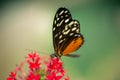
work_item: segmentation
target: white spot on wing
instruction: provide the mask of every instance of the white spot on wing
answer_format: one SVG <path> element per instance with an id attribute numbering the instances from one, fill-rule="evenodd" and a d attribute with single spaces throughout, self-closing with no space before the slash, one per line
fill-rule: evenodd
<path id="1" fill-rule="evenodd" d="M 75 37 L 80 35 L 77 34 L 74 35 Z"/>
<path id="2" fill-rule="evenodd" d="M 71 21 L 69 24 L 70 27 L 73 23 L 74 25 L 74 21 Z"/>
<path id="3" fill-rule="evenodd" d="M 69 29 L 68 28 L 67 24 L 65 27 L 65 30 Z"/>
<path id="4" fill-rule="evenodd" d="M 77 26 L 75 23 L 74 26 Z"/>
<path id="5" fill-rule="evenodd" d="M 63 16 L 60 17 L 63 18 Z"/>
<path id="6" fill-rule="evenodd" d="M 55 19 L 54 24 L 56 24 L 56 20 Z"/>
<path id="7" fill-rule="evenodd" d="M 66 32 L 64 31 L 66 30 L 62 30 L 62 33 Z"/>
<path id="8" fill-rule="evenodd" d="M 62 37 L 62 35 L 60 35 L 59 38 L 60 40 Z"/>
<path id="9" fill-rule="evenodd" d="M 56 14 L 56 18 L 58 18 L 58 14 Z"/>
<path id="10" fill-rule="evenodd" d="M 76 32 L 79 33 L 79 29 L 77 29 Z"/>
<path id="11" fill-rule="evenodd" d="M 71 33 L 69 35 L 71 36 L 75 33 Z"/>
<path id="12" fill-rule="evenodd" d="M 59 19 L 60 18 L 57 18 L 57 22 Z"/>
<path id="13" fill-rule="evenodd" d="M 66 33 L 64 30 L 63 34 L 65 34 L 65 35 L 69 33 L 70 31 L 71 30 L 67 30 Z"/>
<path id="14" fill-rule="evenodd" d="M 60 39 L 59 44 L 63 42 L 63 40 L 61 40 Z"/>
<path id="15" fill-rule="evenodd" d="M 65 17 L 68 17 L 68 15 L 65 15 Z"/>
<path id="16" fill-rule="evenodd" d="M 67 11 L 66 9 L 65 13 L 69 12 Z"/>
<path id="17" fill-rule="evenodd" d="M 66 19 L 65 22 L 66 23 L 70 20 L 68 19 Z"/>
<path id="18" fill-rule="evenodd" d="M 73 30 L 72 31 L 76 30 L 78 28 L 75 27 L 71 29 Z"/>
<path id="19" fill-rule="evenodd" d="M 59 25 L 59 23 L 57 23 L 57 28 Z"/>
<path id="20" fill-rule="evenodd" d="M 55 26 L 53 29 L 54 32 L 55 28 Z"/>
<path id="21" fill-rule="evenodd" d="M 62 10 L 59 15 L 61 15 L 64 11 L 65 10 Z"/>
<path id="22" fill-rule="evenodd" d="M 60 27 L 61 25 L 64 21 L 63 19 L 59 24 Z"/>
<path id="23" fill-rule="evenodd" d="M 76 24 L 79 22 L 75 21 L 73 22 Z"/>
<path id="24" fill-rule="evenodd" d="M 56 38 L 58 35 L 57 33 L 54 37 Z"/>

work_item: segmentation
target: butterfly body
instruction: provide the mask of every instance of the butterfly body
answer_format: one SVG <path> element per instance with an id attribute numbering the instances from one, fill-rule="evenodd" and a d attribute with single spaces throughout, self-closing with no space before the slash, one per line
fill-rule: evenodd
<path id="1" fill-rule="evenodd" d="M 73 56 L 71 55 L 76 56 L 73 54 L 69 54 L 75 51 L 80 48 L 80 47 L 83 43 L 84 42 L 82 34 L 80 32 L 80 25 L 78 20 L 73 20 L 71 15 L 68 9 L 67 9 L 63 7 L 61 8 L 59 8 L 55 15 L 55 17 L 53 23 L 53 30 L 52 28 L 53 34 L 53 42 L 55 53 L 50 56 L 52 56 L 61 57 L 62 55 L 67 56 Z"/>

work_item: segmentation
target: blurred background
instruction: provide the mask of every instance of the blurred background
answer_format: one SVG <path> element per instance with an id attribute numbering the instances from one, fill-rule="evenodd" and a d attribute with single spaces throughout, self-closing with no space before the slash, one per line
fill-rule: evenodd
<path id="1" fill-rule="evenodd" d="M 0 1 L 0 80 L 5 80 L 8 76 L 11 71 L 14 70 L 15 66 L 21 62 L 24 58 L 28 51 L 24 50 L 26 49 L 30 49 L 38 51 L 45 52 L 48 54 L 52 54 L 54 52 L 52 40 L 52 27 L 54 16 L 58 8 L 63 6 L 69 9 L 72 15 L 72 18 L 75 19 L 79 20 L 81 25 L 81 33 L 83 34 L 85 41 L 83 45 L 80 49 L 73 53 L 74 54 L 80 54 L 81 56 L 80 58 L 76 58 L 62 57 L 62 61 L 64 62 L 64 66 L 67 71 L 68 75 L 70 76 L 70 80 L 120 80 L 120 5 L 119 0 L 65 0 L 42 0 L 35 0 L 37 1 L 31 0 L 16 0 L 10 1 L 2 0 L 4 1 Z"/>

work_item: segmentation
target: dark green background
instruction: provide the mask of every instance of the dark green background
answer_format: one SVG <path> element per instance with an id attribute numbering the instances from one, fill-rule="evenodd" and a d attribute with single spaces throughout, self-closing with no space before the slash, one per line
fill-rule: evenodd
<path id="1" fill-rule="evenodd" d="M 20 63 L 24 58 L 28 51 L 24 49 L 29 49 L 41 51 L 41 55 L 45 51 L 46 55 L 51 54 L 54 52 L 52 41 L 52 25 L 55 13 L 58 8 L 63 6 L 69 9 L 72 15 L 73 19 L 76 19 L 80 21 L 81 27 L 81 32 L 84 36 L 85 42 L 81 48 L 77 51 L 72 54 L 80 54 L 81 56 L 82 57 L 73 59 L 75 58 L 62 57 L 62 61 L 64 62 L 64 66 L 67 72 L 70 77 L 70 80 L 120 80 L 120 5 L 119 0 L 118 1 L 114 0 L 58 0 L 48 0 L 44 1 L 21 0 L 7 1 L 3 0 L 5 1 L 0 1 L 0 80 L 4 80 L 8 75 L 15 67 L 15 65 Z"/>

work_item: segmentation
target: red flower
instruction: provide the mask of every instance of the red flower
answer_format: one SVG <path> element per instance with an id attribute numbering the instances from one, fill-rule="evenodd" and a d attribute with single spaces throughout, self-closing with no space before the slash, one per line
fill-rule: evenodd
<path id="1" fill-rule="evenodd" d="M 59 58 L 51 58 L 50 62 L 47 67 L 48 67 L 48 69 L 52 71 L 53 70 L 59 72 L 57 71 L 62 71 L 63 67 L 62 66 L 63 63 L 61 62 Z"/>
<path id="2" fill-rule="evenodd" d="M 47 76 L 47 80 L 59 80 L 63 77 L 59 75 L 57 76 L 55 72 L 52 72 L 51 74 Z"/>
<path id="3" fill-rule="evenodd" d="M 11 72 L 8 78 L 6 79 L 9 80 L 17 80 L 16 77 L 16 72 Z"/>
<path id="4" fill-rule="evenodd" d="M 40 74 L 33 75 L 35 74 L 32 72 L 30 72 L 30 73 L 26 80 L 40 80 Z"/>
<path id="5" fill-rule="evenodd" d="M 27 58 L 36 59 L 34 58 L 38 56 L 36 53 L 36 52 L 32 53 L 33 54 L 29 53 L 27 56 Z"/>
<path id="6" fill-rule="evenodd" d="M 68 75 L 65 79 L 66 80 L 70 80 Z"/>
<path id="7" fill-rule="evenodd" d="M 27 59 L 27 61 L 29 65 L 29 67 L 31 70 L 36 69 L 38 69 L 40 66 L 40 56 L 37 55 L 35 51 L 33 54 L 30 54 L 30 52 L 27 56 L 28 61 Z"/>
<path id="8" fill-rule="evenodd" d="M 30 70 L 31 69 L 38 69 L 40 66 L 40 58 L 38 56 L 35 60 L 35 57 L 33 61 L 28 60 Z"/>
<path id="9" fill-rule="evenodd" d="M 5 79 L 8 80 L 42 80 L 40 79 L 45 80 L 69 80 L 69 77 L 65 75 L 65 71 L 63 67 L 63 62 L 59 59 L 61 58 L 52 58 L 48 56 L 40 56 L 35 52 L 33 53 L 29 53 L 24 61 L 19 65 L 15 68 L 14 72 L 11 72 L 8 78 Z M 24 68 L 23 68 L 26 63 L 27 63 L 29 67 L 27 68 L 29 68 L 27 74 L 24 70 Z"/>
<path id="10" fill-rule="evenodd" d="M 50 61 L 47 66 L 48 69 L 47 72 L 48 73 L 46 77 L 48 80 L 59 80 L 64 77 L 64 74 L 65 72 L 62 66 L 63 63 L 61 62 L 59 58 L 50 58 Z"/>

